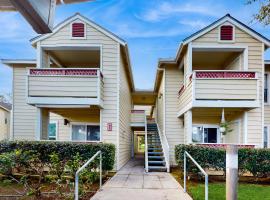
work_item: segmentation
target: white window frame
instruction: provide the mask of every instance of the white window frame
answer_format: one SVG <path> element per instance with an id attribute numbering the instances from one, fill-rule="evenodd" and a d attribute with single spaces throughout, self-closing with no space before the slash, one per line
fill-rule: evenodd
<path id="1" fill-rule="evenodd" d="M 70 136 L 70 141 L 75 142 L 97 142 L 95 143 L 101 142 L 101 127 L 100 123 L 91 123 L 77 122 L 73 122 L 71 123 Z M 72 140 L 72 127 L 75 125 L 79 125 L 86 126 L 86 130 L 87 130 L 87 126 L 99 126 L 100 128 L 100 140 L 87 140 L 87 134 L 85 134 L 85 140 Z"/>
<path id="2" fill-rule="evenodd" d="M 267 83 L 268 89 L 267 87 L 268 91 L 267 102 L 264 102 L 264 95 L 263 97 L 263 101 L 265 105 L 270 105 L 269 88 L 270 89 L 269 87 L 270 85 L 269 77 L 270 79 L 270 73 L 269 72 L 265 72 L 264 75 L 267 75 L 268 82 Z M 265 78 L 263 77 L 264 82 L 263 85 L 263 95 L 264 93 L 264 88 L 265 90 L 264 86 L 265 82 Z"/>
<path id="3" fill-rule="evenodd" d="M 49 124 L 56 124 L 56 130 L 55 141 L 59 140 L 58 139 L 58 121 L 56 120 L 51 120 L 50 119 Z M 48 135 L 48 140 L 50 140 L 49 133 Z"/>
<path id="4" fill-rule="evenodd" d="M 226 22 L 224 23 L 218 27 L 218 42 L 221 43 L 235 43 L 235 26 L 230 23 Z M 233 34 L 232 40 L 221 40 L 221 36 L 220 38 L 221 34 L 221 27 L 224 26 L 232 26 L 233 30 L 232 34 Z"/>
<path id="5" fill-rule="evenodd" d="M 217 143 L 213 143 L 216 144 L 220 144 L 221 142 L 221 134 L 219 129 L 220 127 L 219 125 L 205 124 L 192 124 L 192 130 L 194 126 L 195 127 L 203 127 L 203 142 L 201 143 L 197 143 L 193 142 L 191 143 L 198 144 L 213 144 L 211 143 L 205 143 L 204 140 L 205 133 L 204 132 L 204 128 L 216 128 L 217 130 Z M 193 136 L 193 129 L 192 131 L 192 138 Z"/>
<path id="6" fill-rule="evenodd" d="M 87 31 L 86 28 L 87 30 L 86 23 L 85 22 L 78 20 L 76 20 L 71 23 L 70 24 L 70 39 L 84 40 L 87 39 L 86 36 L 87 35 L 86 32 Z M 72 34 L 72 25 L 75 23 L 80 23 L 84 24 L 84 36 L 82 37 L 73 37 Z"/>
<path id="7" fill-rule="evenodd" d="M 270 146 L 269 142 L 269 138 L 270 134 L 269 133 L 270 129 L 270 125 L 264 125 L 264 128 L 266 127 L 267 129 L 267 139 L 268 139 L 267 143 L 267 147 L 265 148 L 269 148 Z M 264 147 L 264 129 L 263 130 L 263 149 Z"/>

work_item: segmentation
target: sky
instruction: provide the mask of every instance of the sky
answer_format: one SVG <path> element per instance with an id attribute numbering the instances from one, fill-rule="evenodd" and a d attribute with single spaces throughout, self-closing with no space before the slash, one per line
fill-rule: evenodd
<path id="1" fill-rule="evenodd" d="M 163 58 L 175 57 L 177 47 L 184 38 L 199 30 L 228 13 L 270 39 L 270 26 L 266 27 L 259 23 L 253 20 L 253 16 L 258 10 L 258 4 L 246 5 L 244 0 L 97 0 L 93 2 L 57 6 L 56 13 L 55 25 L 77 12 L 85 16 L 124 39 L 128 43 L 130 54 L 134 79 L 136 88 L 141 89 L 153 89 L 158 59 Z M 19 13 L 13 12 L 0 12 L 0 59 L 28 59 L 36 57 L 35 49 L 31 46 L 29 40 L 37 35 L 30 26 Z M 0 64 L 0 95 L 3 94 L 11 93 L 12 83 L 12 70 L 8 67 Z M 270 54 L 268 51 L 265 56 L 266 60 L 270 58 Z"/>

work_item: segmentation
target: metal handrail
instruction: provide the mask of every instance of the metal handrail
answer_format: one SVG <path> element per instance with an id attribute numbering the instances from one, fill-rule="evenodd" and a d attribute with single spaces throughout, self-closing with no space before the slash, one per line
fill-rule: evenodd
<path id="1" fill-rule="evenodd" d="M 186 165 L 186 156 L 188 156 L 191 160 L 199 169 L 205 176 L 205 200 L 208 200 L 208 175 L 203 169 L 194 159 L 186 150 L 184 153 L 184 190 L 185 194 L 187 192 L 186 183 L 186 176 L 187 172 Z"/>
<path id="2" fill-rule="evenodd" d="M 145 115 L 145 171 L 148 172 L 149 171 L 148 168 L 148 142 L 147 127 L 147 121 L 146 112 Z"/>
<path id="3" fill-rule="evenodd" d="M 90 158 L 85 164 L 76 171 L 75 178 L 75 200 L 79 200 L 79 173 L 84 169 L 99 155 L 100 155 L 100 189 L 102 185 L 102 152 L 100 151 L 98 151 L 95 155 Z"/>

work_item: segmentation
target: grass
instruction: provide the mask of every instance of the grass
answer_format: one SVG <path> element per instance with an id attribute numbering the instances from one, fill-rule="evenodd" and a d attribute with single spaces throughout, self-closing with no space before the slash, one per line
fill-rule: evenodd
<path id="1" fill-rule="evenodd" d="M 238 200 L 270 200 L 270 187 L 269 185 L 265 185 L 251 184 L 240 183 L 238 187 Z M 209 183 L 209 200 L 224 200 L 226 199 L 225 192 L 225 183 Z M 195 182 L 188 184 L 188 192 L 192 197 L 195 200 L 204 200 L 204 184 L 202 183 L 193 183 Z"/>
<path id="2" fill-rule="evenodd" d="M 238 200 L 270 200 L 270 185 L 255 184 L 243 183 L 239 183 L 238 188 Z M 225 200 L 226 198 L 226 187 L 225 182 L 209 182 L 209 186 L 208 190 L 209 194 L 209 200 Z M 187 183 L 187 191 L 191 197 L 195 200 L 204 200 L 205 190 L 204 186 L 204 182 L 199 182 L 199 183 L 194 181 L 188 180 Z M 177 168 L 172 168 L 171 173 L 179 183 L 183 186 L 182 172 Z"/>

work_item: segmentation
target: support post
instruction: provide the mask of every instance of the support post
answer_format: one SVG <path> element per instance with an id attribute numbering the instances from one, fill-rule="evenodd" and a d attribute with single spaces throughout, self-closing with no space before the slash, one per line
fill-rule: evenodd
<path id="1" fill-rule="evenodd" d="M 237 200 L 238 179 L 238 150 L 237 145 L 228 145 L 226 151 L 226 200 Z"/>

